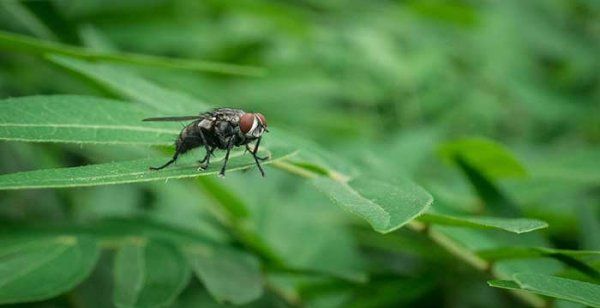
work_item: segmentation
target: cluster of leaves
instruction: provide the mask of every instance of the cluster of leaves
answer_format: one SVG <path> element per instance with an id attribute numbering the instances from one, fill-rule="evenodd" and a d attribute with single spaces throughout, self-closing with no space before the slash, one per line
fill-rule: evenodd
<path id="1" fill-rule="evenodd" d="M 465 2 L 362 3 L 353 1 L 305 2 L 243 1 L 235 4 L 156 1 L 78 1 L 0 2 L 0 91 L 0 171 L 0 304 L 50 301 L 57 305 L 144 307 L 215 305 L 225 303 L 265 306 L 347 306 L 368 307 L 453 304 L 490 306 L 568 304 L 600 306 L 600 223 L 598 217 L 598 133 L 593 112 L 598 95 L 594 44 L 588 41 L 598 7 L 583 1 L 577 5 L 511 1 L 476 6 Z M 172 168 L 152 173 L 147 167 L 167 161 L 182 124 L 140 122 L 145 117 L 194 113 L 222 105 L 237 106 L 266 113 L 272 128 L 260 150 L 269 156 L 266 180 L 259 178 L 252 159 L 240 151 L 233 153 L 226 179 L 217 178 L 219 156 L 207 171 L 197 171 L 198 152 L 189 153 Z M 512 151 L 488 137 L 510 143 Z M 553 21 L 564 20 L 567 31 Z M 576 96 L 579 103 L 575 108 L 569 101 Z"/>

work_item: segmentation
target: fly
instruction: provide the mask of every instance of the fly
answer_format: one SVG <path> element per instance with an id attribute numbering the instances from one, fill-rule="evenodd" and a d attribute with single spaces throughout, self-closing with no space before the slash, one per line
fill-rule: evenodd
<path id="1" fill-rule="evenodd" d="M 160 167 L 150 167 L 151 170 L 160 170 L 174 163 L 180 155 L 200 146 L 204 146 L 206 153 L 203 159 L 199 161 L 201 169 L 205 170 L 209 166 L 210 158 L 216 149 L 226 150 L 224 162 L 219 174 L 224 177 L 231 149 L 235 147 L 245 146 L 246 150 L 251 153 L 260 172 L 264 178 L 265 174 L 260 162 L 269 158 L 267 157 L 259 157 L 257 154 L 263 133 L 268 131 L 265 117 L 260 113 L 248 113 L 240 109 L 224 108 L 219 108 L 194 116 L 169 117 L 147 118 L 142 121 L 194 121 L 183 128 L 175 142 L 175 152 L 173 158 Z M 254 148 L 250 149 L 249 144 L 256 141 Z"/>

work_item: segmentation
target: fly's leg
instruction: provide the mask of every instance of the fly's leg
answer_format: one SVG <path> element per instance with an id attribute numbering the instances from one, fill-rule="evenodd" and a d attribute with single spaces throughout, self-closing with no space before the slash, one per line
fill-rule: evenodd
<path id="1" fill-rule="evenodd" d="M 215 148 L 207 148 L 206 153 L 204 157 L 201 161 L 197 161 L 201 164 L 200 165 L 199 169 L 205 170 L 208 166 L 210 162 L 210 157 L 214 155 L 213 153 L 214 149 Z"/>
<path id="2" fill-rule="evenodd" d="M 255 159 L 255 160 L 257 159 L 261 161 L 264 161 L 268 159 L 269 158 L 268 156 L 264 157 L 261 157 L 257 155 L 257 154 L 262 137 L 259 137 L 255 146 L 254 145 L 254 149 L 252 151 L 250 150 L 248 145 L 246 145 L 246 147 L 247 151 L 251 152 L 251 153 Z"/>
<path id="3" fill-rule="evenodd" d="M 233 141 L 234 137 L 233 136 L 229 138 L 227 145 L 227 149 L 224 161 L 224 163 L 219 174 L 221 176 L 225 176 L 226 167 L 228 162 L 231 149 L 233 145 Z"/>
<path id="4" fill-rule="evenodd" d="M 203 143 L 205 147 L 206 153 L 205 157 L 200 161 L 197 161 L 201 164 L 199 168 L 200 169 L 204 170 L 209 167 L 210 160 L 210 156 L 213 155 L 213 151 L 214 149 L 209 146 L 202 130 L 202 128 L 199 129 L 199 134 Z"/>
<path id="5" fill-rule="evenodd" d="M 260 163 L 260 160 L 263 160 L 256 155 L 256 147 L 254 150 L 250 150 L 249 146 L 250 145 L 246 144 L 246 148 L 252 155 L 259 170 L 262 176 L 264 177 L 265 175 L 264 171 Z"/>
<path id="6" fill-rule="evenodd" d="M 179 152 L 175 152 L 175 153 L 172 159 L 163 165 L 159 167 L 149 167 L 150 170 L 160 170 L 170 165 L 176 161 L 179 155 Z"/>
<path id="7" fill-rule="evenodd" d="M 259 157 L 257 154 L 262 137 L 259 137 L 255 146 L 253 150 L 252 151 L 247 143 L 246 146 L 246 150 L 251 153 L 260 172 L 263 177 L 265 176 L 264 170 L 263 169 L 259 161 L 263 161 L 268 159 L 268 157 Z"/>

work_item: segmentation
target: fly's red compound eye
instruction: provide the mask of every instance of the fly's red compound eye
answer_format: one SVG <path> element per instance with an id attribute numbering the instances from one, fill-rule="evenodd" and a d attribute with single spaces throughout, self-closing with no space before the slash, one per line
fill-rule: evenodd
<path id="1" fill-rule="evenodd" d="M 263 127 L 267 127 L 267 123 L 265 118 L 263 114 L 259 113 L 254 114 L 257 116 L 259 120 Z"/>
<path id="2" fill-rule="evenodd" d="M 252 128 L 254 123 L 254 114 L 250 113 L 244 113 L 240 118 L 239 124 L 241 132 L 245 134 L 249 132 Z"/>

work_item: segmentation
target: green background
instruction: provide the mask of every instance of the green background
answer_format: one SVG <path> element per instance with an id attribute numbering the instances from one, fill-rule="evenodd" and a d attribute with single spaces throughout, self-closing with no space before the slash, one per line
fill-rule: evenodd
<path id="1" fill-rule="evenodd" d="M 252 307 L 557 307 L 600 306 L 600 2 L 592 0 L 412 1 L 305 0 L 287 1 L 44 0 L 36 1 L 1 0 L 0 5 L 0 304 L 39 307 L 207 307 L 219 305 L 246 305 Z M 195 161 L 202 158 L 203 150 L 189 152 L 174 167 L 152 173 L 146 167 L 163 163 L 172 155 L 172 144 L 184 123 L 146 123 L 144 117 L 197 114 L 215 107 L 234 107 L 265 114 L 271 132 L 264 135 L 265 178 L 261 177 L 250 156 L 235 151 L 226 178 L 217 177 L 223 153 L 218 154 L 206 172 L 197 172 Z"/>

